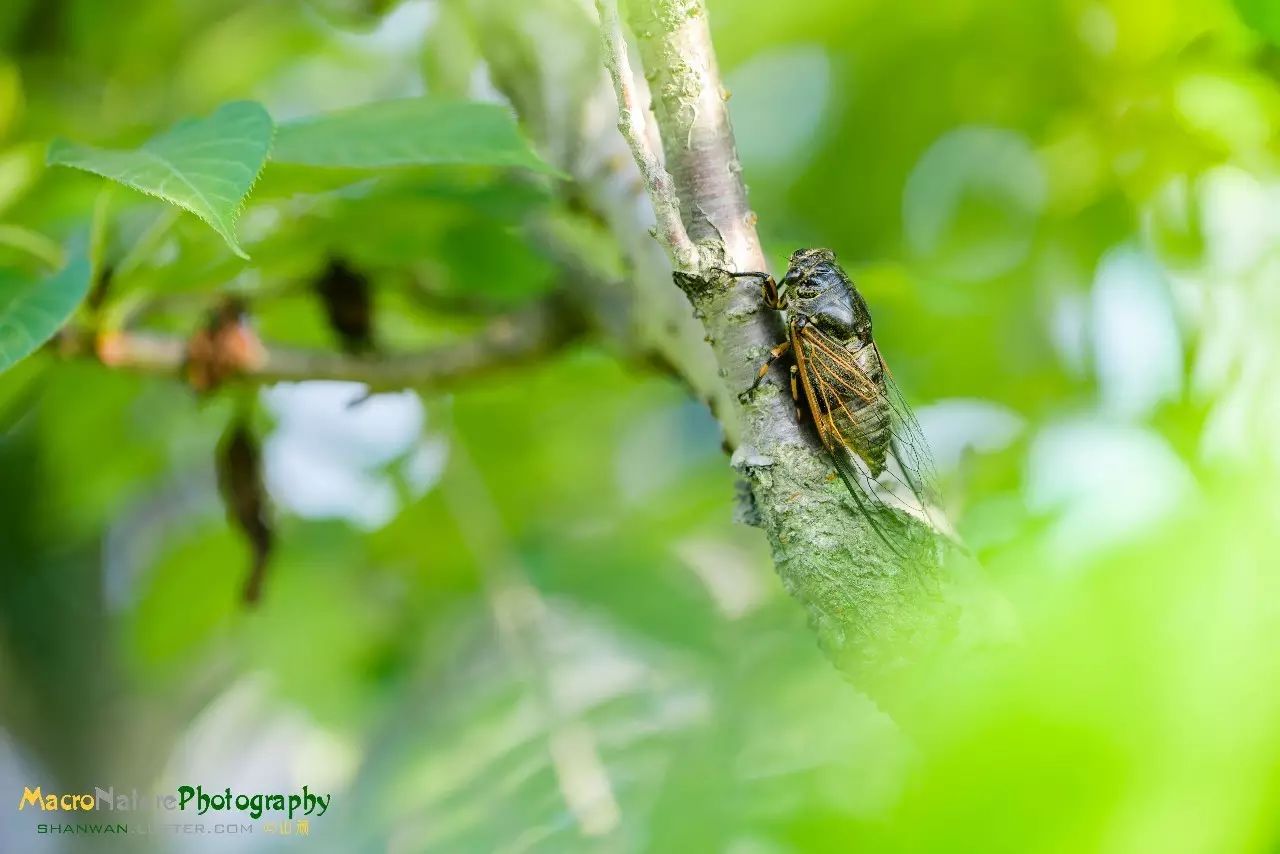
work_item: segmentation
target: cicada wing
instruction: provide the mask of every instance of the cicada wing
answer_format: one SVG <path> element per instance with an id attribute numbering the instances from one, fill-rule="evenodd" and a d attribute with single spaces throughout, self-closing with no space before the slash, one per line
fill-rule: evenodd
<path id="1" fill-rule="evenodd" d="M 866 407 L 875 403 L 879 392 L 873 379 L 867 375 L 844 345 L 810 325 L 793 331 L 792 341 L 801 380 L 809 406 L 825 446 L 830 450 L 841 446 L 864 455 L 868 437 L 859 430 L 865 421 L 858 414 Z"/>
<path id="2" fill-rule="evenodd" d="M 793 347 L 802 385 L 811 415 L 838 473 L 858 509 L 881 540 L 902 559 L 909 557 L 901 546 L 903 520 L 883 501 L 876 483 L 878 473 L 871 469 L 882 469 L 875 456 L 866 452 L 867 438 L 855 428 L 860 422 L 857 413 L 876 401 L 875 382 L 861 370 L 846 348 L 811 327 L 806 327 L 792 334 Z"/>
<path id="3" fill-rule="evenodd" d="M 838 471 L 857 501 L 868 500 L 877 509 L 908 516 L 953 539 L 955 534 L 940 512 L 934 464 L 924 434 L 873 343 L 871 353 L 874 377 L 843 344 L 809 325 L 793 335 L 797 362 L 809 407 L 824 443 L 836 461 Z M 868 445 L 878 438 L 882 443 L 887 413 L 888 447 L 881 444 L 879 453 Z"/>
<path id="4" fill-rule="evenodd" d="M 859 514 L 864 518 L 876 537 L 900 565 L 918 567 L 934 564 L 940 557 L 937 527 L 928 518 L 913 510 L 910 504 L 890 495 L 882 483 L 884 472 L 878 477 L 873 475 L 864 459 L 849 449 L 837 447 L 830 453 L 836 470 L 847 489 Z M 912 524 L 908 519 L 915 519 L 918 524 Z"/>
<path id="5" fill-rule="evenodd" d="M 883 373 L 883 394 L 892 413 L 894 449 L 904 470 L 917 484 L 921 499 L 937 500 L 937 471 L 927 439 L 911 408 L 906 401 L 890 370 L 877 349 L 876 354 Z"/>
<path id="6" fill-rule="evenodd" d="M 909 483 L 914 499 L 911 510 L 938 532 L 960 545 L 960 538 L 944 511 L 939 488 L 936 464 L 926 436 L 884 360 L 877 350 L 884 377 L 884 395 L 892 411 L 892 438 L 890 451 L 903 480 Z"/>
<path id="7" fill-rule="evenodd" d="M 876 495 L 875 479 L 862 459 L 848 449 L 837 447 L 830 452 L 836 470 L 852 498 L 857 509 L 877 536 L 889 550 L 903 560 L 911 560 L 911 550 L 903 538 L 905 531 L 900 520 Z"/>

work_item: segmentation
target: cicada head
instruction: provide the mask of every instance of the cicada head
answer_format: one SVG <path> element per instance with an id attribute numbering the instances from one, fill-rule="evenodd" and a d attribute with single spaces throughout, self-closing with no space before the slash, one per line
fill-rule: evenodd
<path id="1" fill-rule="evenodd" d="M 825 271 L 839 269 L 836 264 L 834 252 L 828 249 L 812 248 L 798 250 L 791 255 L 788 269 L 780 285 L 780 291 L 786 294 L 790 300 L 799 302 L 803 306 L 819 298 L 836 283 L 830 276 L 823 275 Z"/>
<path id="2" fill-rule="evenodd" d="M 811 278 L 824 268 L 837 267 L 835 254 L 832 250 L 824 248 L 803 248 L 794 252 L 790 257 L 788 270 L 784 278 L 784 283 L 798 284 Z"/>

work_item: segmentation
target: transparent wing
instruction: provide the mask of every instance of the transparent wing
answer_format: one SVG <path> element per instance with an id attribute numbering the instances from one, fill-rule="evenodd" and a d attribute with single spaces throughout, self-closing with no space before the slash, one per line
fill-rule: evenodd
<path id="1" fill-rule="evenodd" d="M 892 411 L 891 424 L 892 441 L 891 451 L 905 476 L 910 480 L 913 493 L 924 506 L 939 505 L 938 480 L 936 466 L 925 434 L 883 359 L 877 348 L 876 354 L 883 372 L 884 397 Z"/>
<path id="2" fill-rule="evenodd" d="M 839 342 L 808 325 L 795 334 L 797 361 L 810 410 L 822 439 L 836 463 L 836 469 L 860 506 L 868 503 L 877 516 L 901 523 L 902 513 L 953 539 L 954 533 L 941 511 L 938 495 L 936 469 L 924 434 L 878 351 L 874 351 L 882 375 L 879 382 L 860 367 L 853 355 Z M 874 475 L 866 457 L 867 442 L 877 426 L 865 427 L 855 413 L 870 405 L 889 413 L 889 443 L 882 471 Z"/>

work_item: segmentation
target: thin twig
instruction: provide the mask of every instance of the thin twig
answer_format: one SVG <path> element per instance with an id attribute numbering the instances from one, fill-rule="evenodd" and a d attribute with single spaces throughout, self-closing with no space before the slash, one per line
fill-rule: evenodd
<path id="1" fill-rule="evenodd" d="M 65 254 L 61 246 L 50 238 L 33 230 L 14 225 L 0 225 L 0 244 L 23 252 L 37 259 L 50 269 L 55 270 L 61 268 L 65 262 Z"/>
<path id="2" fill-rule="evenodd" d="M 558 667 L 551 647 L 551 613 L 548 605 L 530 579 L 529 572 L 508 537 L 489 488 L 467 450 L 463 437 L 455 435 L 451 449 L 451 476 L 442 480 L 444 497 L 465 544 L 480 572 L 501 645 L 529 689 L 546 731 L 549 760 L 563 798 L 584 836 L 603 837 L 613 833 L 621 824 L 621 810 L 598 745 L 597 736 L 586 721 L 563 701 L 554 689 Z"/>
<path id="3" fill-rule="evenodd" d="M 618 128 L 627 142 L 638 165 L 657 220 L 655 235 L 671 255 L 677 269 L 695 272 L 699 267 L 699 253 L 685 228 L 681 215 L 680 203 L 671 177 L 650 145 L 645 126 L 644 114 L 634 82 L 635 77 L 631 67 L 625 35 L 621 23 L 616 0 L 597 0 L 604 59 L 616 92 L 619 114 Z"/>
<path id="4" fill-rule="evenodd" d="M 261 383 L 319 380 L 360 382 L 375 390 L 410 388 L 449 388 L 478 377 L 523 364 L 564 347 L 579 334 L 552 306 L 541 306 L 496 318 L 471 337 L 415 352 L 359 357 L 328 351 L 270 346 L 259 348 L 245 364 L 239 365 L 236 378 L 246 382 Z M 95 358 L 110 368 L 144 374 L 178 377 L 188 357 L 188 341 L 179 336 L 139 330 L 112 332 L 98 338 L 69 332 L 61 336 L 55 349 L 65 357 Z"/>

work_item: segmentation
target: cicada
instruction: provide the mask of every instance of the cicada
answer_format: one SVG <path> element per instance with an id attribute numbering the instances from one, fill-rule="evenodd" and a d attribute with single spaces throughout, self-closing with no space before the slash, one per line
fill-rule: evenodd
<path id="1" fill-rule="evenodd" d="M 790 389 L 800 419 L 807 412 L 851 495 L 885 543 L 901 554 L 904 531 L 886 531 L 885 525 L 907 525 L 910 516 L 951 540 L 955 537 L 938 508 L 935 468 L 923 432 L 898 388 L 873 336 L 871 315 L 866 302 L 829 249 L 814 248 L 795 251 L 781 284 L 765 272 L 728 273 L 733 277 L 758 278 L 762 284 L 764 306 L 783 314 L 788 338 L 773 349 L 748 392 L 755 392 L 773 364 L 790 356 Z"/>

